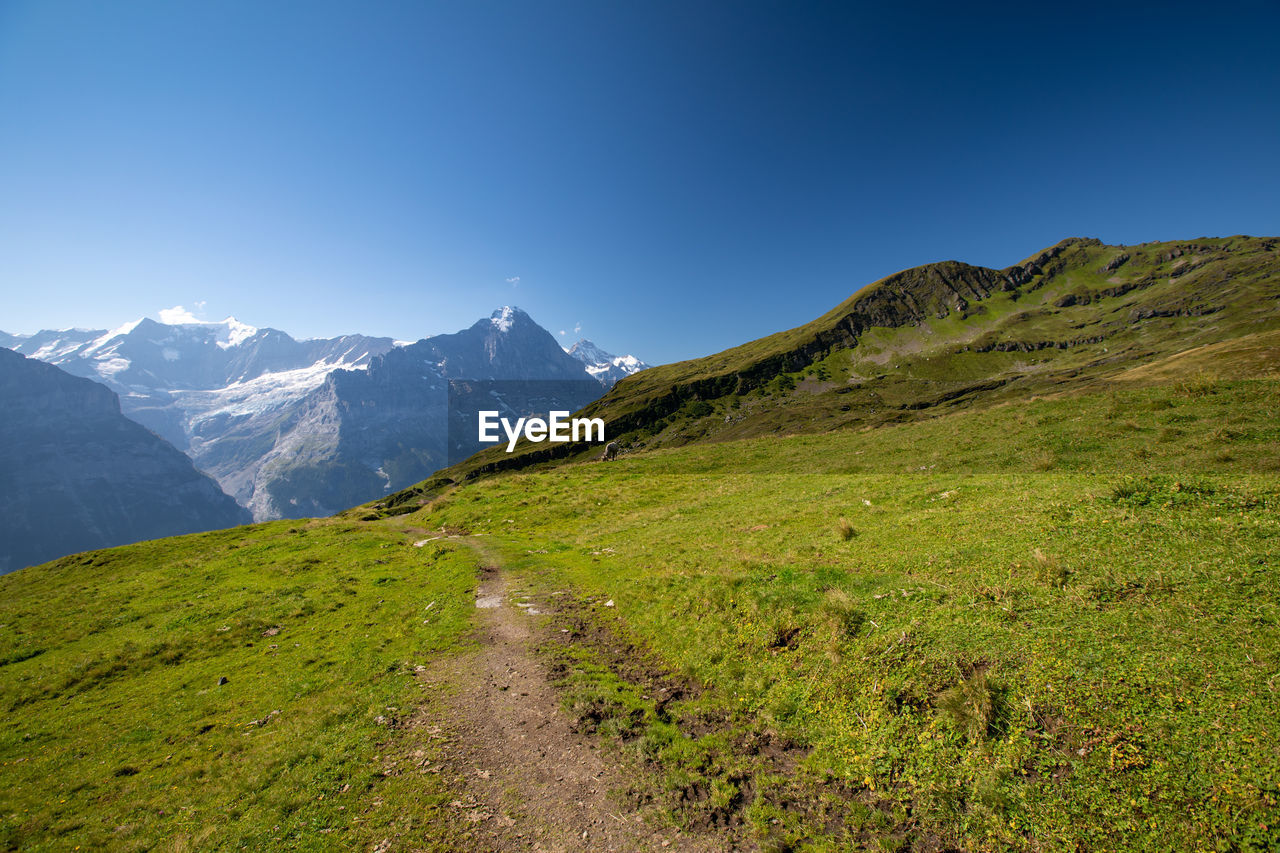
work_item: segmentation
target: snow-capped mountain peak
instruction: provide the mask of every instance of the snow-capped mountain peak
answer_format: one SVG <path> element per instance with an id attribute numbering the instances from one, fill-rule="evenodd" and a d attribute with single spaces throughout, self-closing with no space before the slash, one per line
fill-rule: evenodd
<path id="1" fill-rule="evenodd" d="M 589 340 L 583 338 L 565 351 L 571 356 L 584 364 L 587 371 L 608 389 L 621 379 L 650 366 L 631 355 L 615 356 L 605 351 Z"/>
<path id="2" fill-rule="evenodd" d="M 505 306 L 494 311 L 490 318 L 492 324 L 499 332 L 509 332 L 519 316 L 527 316 L 522 310 L 517 307 L 511 306 Z"/>
<path id="3" fill-rule="evenodd" d="M 225 349 L 237 346 L 257 334 L 259 329 L 253 326 L 239 322 L 232 316 L 228 316 L 226 319 L 215 325 L 221 326 L 216 342 L 219 347 Z"/>

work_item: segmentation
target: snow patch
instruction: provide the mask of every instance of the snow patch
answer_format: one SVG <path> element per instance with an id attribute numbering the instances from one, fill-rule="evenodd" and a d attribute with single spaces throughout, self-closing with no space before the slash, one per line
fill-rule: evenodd
<path id="1" fill-rule="evenodd" d="M 516 313 L 519 309 L 508 306 L 503 306 L 502 308 L 494 312 L 490 319 L 493 326 L 501 332 L 506 332 L 510 330 L 514 322 Z"/>
<path id="2" fill-rule="evenodd" d="M 181 354 L 178 350 L 168 347 L 162 348 L 162 355 L 165 360 L 171 362 L 180 360 Z"/>
<path id="3" fill-rule="evenodd" d="M 643 362 L 631 355 L 614 358 L 611 362 L 615 365 L 629 373 L 637 371 L 645 366 Z"/>
<path id="4" fill-rule="evenodd" d="M 50 361 L 73 353 L 82 345 L 74 341 L 64 341 L 60 339 L 45 344 L 35 351 L 30 357 L 44 361 Z"/>
<path id="5" fill-rule="evenodd" d="M 99 375 L 110 378 L 114 378 L 117 374 L 126 370 L 131 366 L 130 360 L 120 357 L 112 357 L 98 360 L 95 368 Z"/>
<path id="6" fill-rule="evenodd" d="M 221 321 L 204 321 L 194 316 L 190 311 L 180 305 L 158 311 L 158 315 L 162 324 L 180 331 L 189 331 L 214 329 L 216 346 L 224 350 L 237 346 L 257 334 L 258 328 L 238 321 L 234 316 L 229 316 Z M 169 338 L 155 343 L 169 342 Z"/>
<path id="7" fill-rule="evenodd" d="M 114 339 L 128 335 L 142 322 L 144 318 L 140 318 L 136 320 L 127 322 L 107 332 L 90 343 L 81 353 L 81 357 L 87 357 L 103 348 Z"/>
<path id="8" fill-rule="evenodd" d="M 589 340 L 581 339 L 565 352 L 583 363 L 588 373 L 606 385 L 648 367 L 644 362 L 631 355 L 615 356 L 603 350 Z"/>
<path id="9" fill-rule="evenodd" d="M 233 316 L 229 316 L 220 324 L 225 328 L 225 332 L 219 332 L 217 344 L 220 348 L 225 349 L 237 346 L 258 333 L 258 328 L 239 322 Z"/>
<path id="10" fill-rule="evenodd" d="M 323 383 L 327 375 L 334 370 L 365 370 L 368 366 L 339 360 L 334 362 L 320 361 L 308 366 L 291 370 L 265 373 L 252 379 L 234 382 L 222 388 L 208 391 L 179 391 L 173 393 L 182 397 L 181 407 L 191 413 L 191 425 L 219 416 L 238 417 L 250 416 L 274 410 L 300 399 Z"/>

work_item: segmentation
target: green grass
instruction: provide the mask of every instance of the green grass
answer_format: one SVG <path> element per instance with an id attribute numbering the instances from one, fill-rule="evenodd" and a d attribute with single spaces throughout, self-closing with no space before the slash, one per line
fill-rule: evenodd
<path id="1" fill-rule="evenodd" d="M 565 612 L 545 649 L 570 714 L 650 775 L 634 774 L 637 798 L 654 797 L 678 824 L 745 833 L 767 850 L 952 848 L 982 850 L 1268 850 L 1280 845 L 1280 752 L 1275 713 L 1280 653 L 1280 382 L 1222 381 L 1200 374 L 1160 386 L 1121 384 L 895 425 L 664 448 L 618 460 L 501 475 L 463 485 L 390 522 L 362 507 L 342 520 L 274 523 L 78 555 L 0 578 L 0 699 L 8 720 L 0 739 L 0 840 L 19 849 L 343 849 L 375 846 L 388 837 L 415 849 L 466 847 L 439 776 L 417 773 L 404 717 L 442 713 L 413 677 L 414 667 L 465 643 L 476 579 L 474 557 L 442 539 L 418 550 L 401 525 L 482 532 L 524 592 L 579 604 Z"/>
<path id="2" fill-rule="evenodd" d="M 1275 729 L 1280 563 L 1280 441 L 1274 381 L 1140 389 L 1027 403 L 864 432 L 768 439 L 660 451 L 620 461 L 498 477 L 457 489 L 416 516 L 425 525 L 456 524 L 491 533 L 525 583 L 617 603 L 595 616 L 651 652 L 679 677 L 705 684 L 708 692 L 658 713 L 652 696 L 587 651 L 569 687 L 573 702 L 614 706 L 616 722 L 600 727 L 665 772 L 674 809 L 693 822 L 738 800 L 756 835 L 776 848 L 839 849 L 848 844 L 949 844 L 968 849 L 1268 849 L 1280 844 L 1280 734 Z M 788 778 L 743 778 L 770 769 L 737 745 L 756 732 L 810 749 Z M 716 730 L 686 738 L 709 713 L 724 721 Z M 700 812 L 678 796 L 699 791 Z M 841 518 L 858 533 L 845 538 Z"/>
<path id="3" fill-rule="evenodd" d="M 23 850 L 354 849 L 394 836 L 413 839 L 415 847 L 446 845 L 456 832 L 441 804 L 449 799 L 436 778 L 405 770 L 406 740 L 393 726 L 423 701 L 413 667 L 457 645 L 473 614 L 474 560 L 468 551 L 436 544 L 414 549 L 405 535 L 383 525 L 281 522 L 88 553 L 5 576 L 0 604 L 0 704 L 7 721 L 0 738 L 0 846 Z"/>

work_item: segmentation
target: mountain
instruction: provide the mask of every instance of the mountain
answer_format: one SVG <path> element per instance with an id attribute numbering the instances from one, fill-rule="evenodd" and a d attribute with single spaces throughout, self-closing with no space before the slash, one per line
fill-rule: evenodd
<path id="1" fill-rule="evenodd" d="M 650 367 L 632 355 L 618 357 L 606 352 L 587 339 L 581 339 L 567 350 L 568 354 L 584 364 L 588 372 L 607 389 L 625 377 Z"/>
<path id="2" fill-rule="evenodd" d="M 144 318 L 110 330 L 44 331 L 18 339 L 16 351 L 56 365 L 73 374 L 101 382 L 119 394 L 123 412 L 187 453 L 200 469 L 216 477 L 223 489 L 243 505 L 249 504 L 258 467 L 280 432 L 290 427 L 304 399 L 335 369 L 358 370 L 393 347 L 393 340 L 356 335 L 298 341 L 280 330 L 252 327 L 230 317 L 220 322 L 167 324 Z"/>
<path id="3" fill-rule="evenodd" d="M 1238 236 L 1120 246 L 1082 238 L 1069 238 L 1010 267 L 996 270 L 949 260 L 908 269 L 866 286 L 813 322 L 703 358 L 651 368 L 621 380 L 581 415 L 605 419 L 607 438 L 619 440 L 627 451 L 748 437 L 869 427 L 1117 381 L 1121 373 L 1185 350 L 1280 329 L 1280 239 Z M 524 444 L 511 453 L 488 450 L 441 474 L 440 483 L 546 462 L 587 458 L 598 451 L 584 444 Z M 388 502 L 420 500 L 429 490 L 411 491 Z"/>
<path id="4" fill-rule="evenodd" d="M 99 381 L 121 395 L 124 413 L 162 435 L 206 467 L 213 468 L 204 457 L 207 442 L 243 432 L 246 422 L 281 411 L 319 385 L 326 373 L 337 368 L 358 369 L 393 346 L 391 339 L 349 335 L 336 338 L 298 341 L 281 331 L 251 327 L 230 317 L 220 322 L 162 323 L 143 318 L 109 331 L 83 330 L 43 331 L 20 340 L 14 351 L 57 365 L 70 373 Z"/>
<path id="5" fill-rule="evenodd" d="M 46 330 L 30 336 L 3 335 L 18 351 L 103 383 L 119 394 L 124 413 L 173 443 L 259 520 L 333 512 L 407 485 L 482 448 L 476 439 L 475 411 L 496 406 L 506 416 L 577 408 L 596 398 L 618 378 L 646 366 L 633 356 L 614 357 L 583 340 L 571 357 L 521 309 L 506 306 L 465 330 L 398 347 L 391 339 L 356 335 L 300 341 L 279 330 L 249 326 L 230 317 L 220 322 L 161 323 L 145 318 L 111 330 Z M 358 376 L 376 362 L 377 376 Z"/>
<path id="6" fill-rule="evenodd" d="M 0 497 L 0 573 L 77 551 L 113 546 L 154 538 L 234 526 L 248 522 L 249 514 L 219 489 L 213 480 L 197 471 L 190 459 L 159 437 L 122 414 L 118 396 L 98 383 L 72 376 L 56 367 L 0 348 L 0 404 L 6 415 L 0 423 L 0 478 L 6 486 Z"/>
<path id="7" fill-rule="evenodd" d="M 16 335 L 0 331 L 0 347 L 12 349 L 20 345 L 31 336 L 24 335 Z"/>
<path id="8" fill-rule="evenodd" d="M 580 362 L 566 353 L 549 333 L 518 308 L 505 307 L 461 332 L 434 336 L 392 350 L 371 360 L 366 371 L 336 370 L 305 401 L 258 466 L 249 505 L 257 519 L 328 514 L 409 485 L 480 449 L 475 412 L 494 409 L 511 418 L 558 410 L 575 411 L 601 395 L 603 389 Z"/>

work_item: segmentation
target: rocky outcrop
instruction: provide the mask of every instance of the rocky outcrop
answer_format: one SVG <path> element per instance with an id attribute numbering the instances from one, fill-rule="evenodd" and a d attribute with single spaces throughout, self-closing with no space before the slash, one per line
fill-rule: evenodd
<path id="1" fill-rule="evenodd" d="M 0 571 L 9 571 L 79 551 L 248 523 L 250 517 L 207 476 L 196 470 L 190 459 L 158 436 L 121 414 L 119 399 L 109 388 L 6 349 L 0 349 L 0 406 L 5 414 L 0 426 L 0 544 Z"/>
<path id="2" fill-rule="evenodd" d="M 1130 260 L 1130 254 L 1126 253 L 1121 253 L 1112 259 L 1099 270 L 1100 273 L 1112 272 L 1118 269 Z"/>

